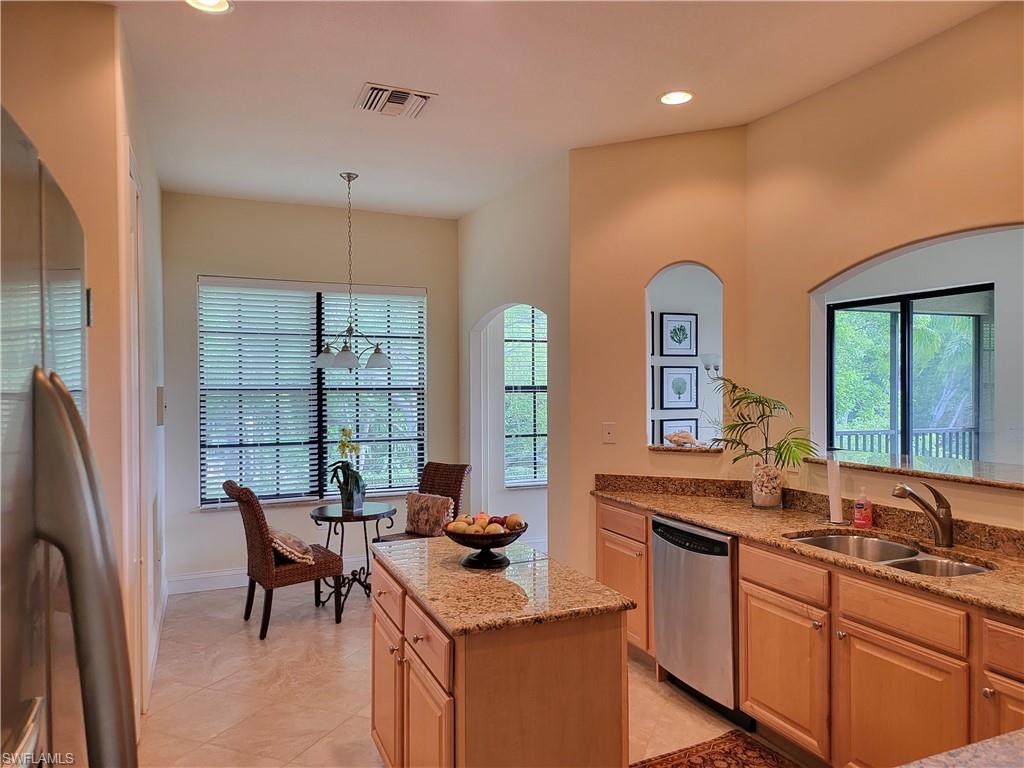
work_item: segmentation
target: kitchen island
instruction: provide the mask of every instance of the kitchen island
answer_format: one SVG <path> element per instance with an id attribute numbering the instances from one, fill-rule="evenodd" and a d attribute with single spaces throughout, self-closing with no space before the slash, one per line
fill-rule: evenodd
<path id="1" fill-rule="evenodd" d="M 636 606 L 630 599 L 525 545 L 514 544 L 504 549 L 511 565 L 496 571 L 468 570 L 459 561 L 471 551 L 443 537 L 373 544 L 373 677 L 372 736 L 386 764 L 393 766 L 625 766 L 628 761 L 628 729 L 625 612 Z"/>

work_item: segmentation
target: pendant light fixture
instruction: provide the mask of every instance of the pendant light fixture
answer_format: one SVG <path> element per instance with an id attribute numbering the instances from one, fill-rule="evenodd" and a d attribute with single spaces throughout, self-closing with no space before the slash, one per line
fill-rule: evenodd
<path id="1" fill-rule="evenodd" d="M 346 330 L 324 345 L 314 361 L 315 368 L 343 368 L 351 370 L 359 367 L 362 355 L 371 352 L 364 365 L 368 369 L 386 369 L 392 367 L 389 358 L 382 350 L 380 344 L 372 341 L 355 328 L 353 313 L 353 255 L 352 232 L 352 183 L 359 175 L 352 172 L 343 172 L 339 175 L 346 181 L 347 187 L 348 288 L 348 321 Z M 357 337 L 361 338 L 368 344 L 362 350 L 358 350 Z M 343 341 L 339 349 L 338 341 Z"/>

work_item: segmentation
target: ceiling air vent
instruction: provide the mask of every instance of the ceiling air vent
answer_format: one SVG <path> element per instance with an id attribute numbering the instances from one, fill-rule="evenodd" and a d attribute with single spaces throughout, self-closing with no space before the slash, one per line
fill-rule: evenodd
<path id="1" fill-rule="evenodd" d="M 356 109 L 392 116 L 415 118 L 419 116 L 431 98 L 438 94 L 373 83 L 366 83 L 362 89 L 356 104 Z"/>

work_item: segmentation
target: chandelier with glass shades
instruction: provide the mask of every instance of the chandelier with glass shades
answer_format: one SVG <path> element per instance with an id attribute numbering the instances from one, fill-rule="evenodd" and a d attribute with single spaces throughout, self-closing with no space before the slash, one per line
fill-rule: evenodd
<path id="1" fill-rule="evenodd" d="M 347 182 L 348 294 L 348 322 L 346 330 L 336 336 L 331 341 L 326 342 L 314 361 L 315 368 L 343 368 L 351 370 L 359 367 L 362 357 L 366 352 L 370 352 L 365 364 L 366 369 L 385 369 L 391 367 L 390 359 L 382 350 L 380 344 L 373 341 L 355 328 L 353 314 L 353 256 L 352 233 L 352 183 L 359 175 L 352 172 L 343 172 L 339 175 Z M 367 344 L 361 351 L 358 347 L 359 338 Z"/>

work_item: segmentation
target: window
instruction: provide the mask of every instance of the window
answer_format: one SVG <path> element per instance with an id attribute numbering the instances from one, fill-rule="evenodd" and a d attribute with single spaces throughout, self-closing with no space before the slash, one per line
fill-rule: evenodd
<path id="1" fill-rule="evenodd" d="M 986 285 L 831 304 L 828 309 L 829 370 L 829 444 L 833 448 L 890 454 L 980 460 L 980 423 L 989 421 L 992 404 L 993 336 L 993 285 Z"/>
<path id="2" fill-rule="evenodd" d="M 348 322 L 348 294 L 281 282 L 201 278 L 198 303 L 199 373 L 200 503 L 207 504 L 225 500 L 221 484 L 229 478 L 252 488 L 261 498 L 322 498 L 338 492 L 326 484 L 325 466 L 337 457 L 335 449 L 342 427 L 352 427 L 363 448 L 358 465 L 372 491 L 398 492 L 415 488 L 425 459 L 426 309 L 424 292 L 386 289 L 371 293 L 365 287 L 353 296 L 352 312 L 358 330 L 381 344 L 393 363 L 389 370 L 314 369 L 313 360 L 324 339 L 332 339 Z"/>
<path id="3" fill-rule="evenodd" d="M 504 359 L 505 485 L 509 487 L 547 484 L 547 317 L 542 311 L 527 305 L 515 305 L 504 312 Z"/>

